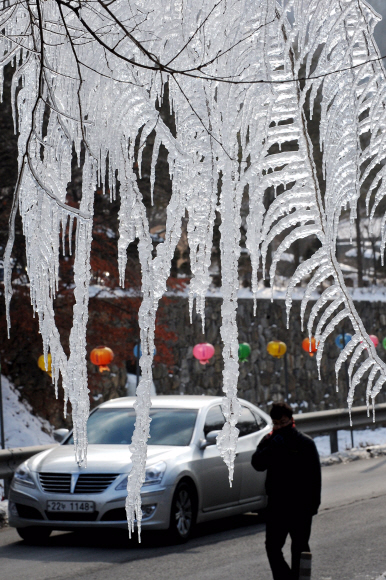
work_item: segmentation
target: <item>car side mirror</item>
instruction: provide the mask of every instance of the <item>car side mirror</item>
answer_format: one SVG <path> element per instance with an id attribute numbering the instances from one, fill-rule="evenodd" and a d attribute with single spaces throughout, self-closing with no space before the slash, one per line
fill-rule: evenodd
<path id="1" fill-rule="evenodd" d="M 206 436 L 206 439 L 201 440 L 200 449 L 204 449 L 209 446 L 214 445 L 216 444 L 216 440 L 221 431 L 219 430 L 212 430 L 214 431 L 210 431 Z"/>
<path id="2" fill-rule="evenodd" d="M 53 434 L 54 440 L 60 443 L 66 438 L 69 433 L 69 429 L 63 428 L 58 429 L 54 430 Z"/>

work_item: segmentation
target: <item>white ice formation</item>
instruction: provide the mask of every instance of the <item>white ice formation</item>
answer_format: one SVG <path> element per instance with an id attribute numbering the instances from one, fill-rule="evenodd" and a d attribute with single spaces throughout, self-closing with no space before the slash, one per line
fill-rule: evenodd
<path id="1" fill-rule="evenodd" d="M 238 431 L 238 342 L 236 321 L 241 200 L 245 191 L 249 197 L 247 244 L 253 268 L 252 287 L 256 293 L 260 257 L 265 265 L 269 246 L 273 249 L 269 275 L 273 283 L 277 262 L 296 239 L 314 236 L 319 240 L 319 250 L 297 268 L 288 288 L 286 303 L 289 314 L 294 286 L 310 276 L 302 305 L 302 318 L 314 288 L 327 283 L 309 318 L 308 330 L 311 335 L 315 323 L 319 367 L 325 341 L 344 317 L 351 321 L 355 336 L 337 359 L 337 374 L 343 361 L 352 356 L 349 368 L 351 387 L 347 404 L 352 405 L 354 388 L 368 370 L 367 397 L 373 401 L 386 379 L 386 366 L 381 362 L 347 291 L 335 251 L 341 209 L 349 208 L 354 221 L 360 190 L 367 193 L 368 211 L 372 217 L 386 189 L 386 95 L 385 72 L 372 36 L 379 17 L 364 0 L 155 0 L 112 0 L 5 0 L 0 11 L 1 66 L 14 62 L 13 93 L 14 122 L 19 135 L 19 174 L 11 217 L 10 239 L 5 253 L 5 287 L 8 312 L 12 293 L 10 260 L 16 211 L 21 213 L 26 242 L 32 305 L 38 316 L 45 354 L 51 353 L 54 384 L 61 373 L 65 395 L 72 403 L 77 463 L 85 464 L 87 443 L 86 424 L 89 408 L 85 354 L 94 193 L 108 175 L 111 196 L 115 198 L 119 183 L 120 211 L 119 267 L 122 284 L 125 276 L 127 246 L 138 238 L 143 297 L 139 314 L 142 350 L 142 377 L 138 389 L 136 429 L 131 447 L 133 467 L 128 482 L 127 511 L 130 531 L 141 524 L 140 492 L 144 477 L 148 432 L 155 317 L 158 302 L 165 291 L 171 260 L 181 233 L 181 221 L 187 213 L 191 264 L 190 309 L 195 301 L 203 322 L 215 211 L 221 213 L 223 383 L 225 425 L 217 444 L 232 476 Z M 143 144 L 152 131 L 156 133 L 151 171 L 152 188 L 160 144 L 166 147 L 173 190 L 167 212 L 165 243 L 158 246 L 154 259 L 146 212 L 133 166 L 141 167 L 142 148 L 134 150 L 137 137 Z M 76 228 L 73 325 L 70 338 L 71 356 L 66 356 L 55 324 L 53 302 L 58 283 L 60 230 L 67 231 Z M 66 204 L 66 188 L 71 179 L 71 161 L 74 149 L 80 163 L 81 145 L 84 149 L 82 200 L 78 210 Z M 323 179 L 317 173 L 308 123 L 320 102 L 319 136 L 323 160 Z M 175 135 L 164 123 L 155 104 L 162 101 L 166 81 L 176 129 Z M 382 229 L 382 248 L 386 245 L 386 217 Z"/>

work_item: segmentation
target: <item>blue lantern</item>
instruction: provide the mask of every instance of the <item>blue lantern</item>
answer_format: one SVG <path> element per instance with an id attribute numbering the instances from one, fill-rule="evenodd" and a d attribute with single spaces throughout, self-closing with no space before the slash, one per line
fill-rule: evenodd
<path id="1" fill-rule="evenodd" d="M 133 353 L 135 358 L 140 358 L 142 357 L 142 353 L 141 344 L 136 343 L 133 349 Z M 157 351 L 156 350 L 155 346 L 154 349 L 153 356 L 155 356 Z"/>
<path id="2" fill-rule="evenodd" d="M 336 337 L 335 342 L 336 346 L 341 350 L 349 343 L 352 338 L 352 335 L 347 333 L 344 334 L 340 334 Z"/>

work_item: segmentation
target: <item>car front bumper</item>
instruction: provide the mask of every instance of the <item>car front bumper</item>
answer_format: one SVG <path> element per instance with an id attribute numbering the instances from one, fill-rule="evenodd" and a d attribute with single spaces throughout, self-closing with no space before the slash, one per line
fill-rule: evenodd
<path id="1" fill-rule="evenodd" d="M 127 524 L 125 508 L 125 498 L 121 492 L 106 492 L 98 494 L 53 494 L 42 492 L 38 489 L 26 489 L 21 485 L 11 485 L 8 508 L 9 525 L 18 528 L 37 526 L 49 527 L 56 530 L 72 530 L 80 528 L 108 528 L 127 529 Z M 172 486 L 152 486 L 154 489 L 146 489 L 141 495 L 143 512 L 142 525 L 142 530 L 160 530 L 169 528 L 171 505 L 174 490 Z M 51 500 L 58 501 L 95 502 L 95 511 L 90 513 L 50 512 L 46 510 L 47 502 Z"/>

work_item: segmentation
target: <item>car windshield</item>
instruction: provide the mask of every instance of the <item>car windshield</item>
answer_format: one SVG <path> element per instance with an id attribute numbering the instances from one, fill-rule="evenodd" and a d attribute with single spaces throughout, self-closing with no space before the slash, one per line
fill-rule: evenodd
<path id="1" fill-rule="evenodd" d="M 93 412 L 87 421 L 88 444 L 96 444 L 127 445 L 131 443 L 135 420 L 135 412 L 133 408 L 100 408 Z M 197 415 L 197 410 L 183 409 L 154 409 L 150 411 L 151 420 L 149 445 L 160 445 L 185 446 L 190 444 Z M 64 444 L 74 444 L 73 434 Z"/>

